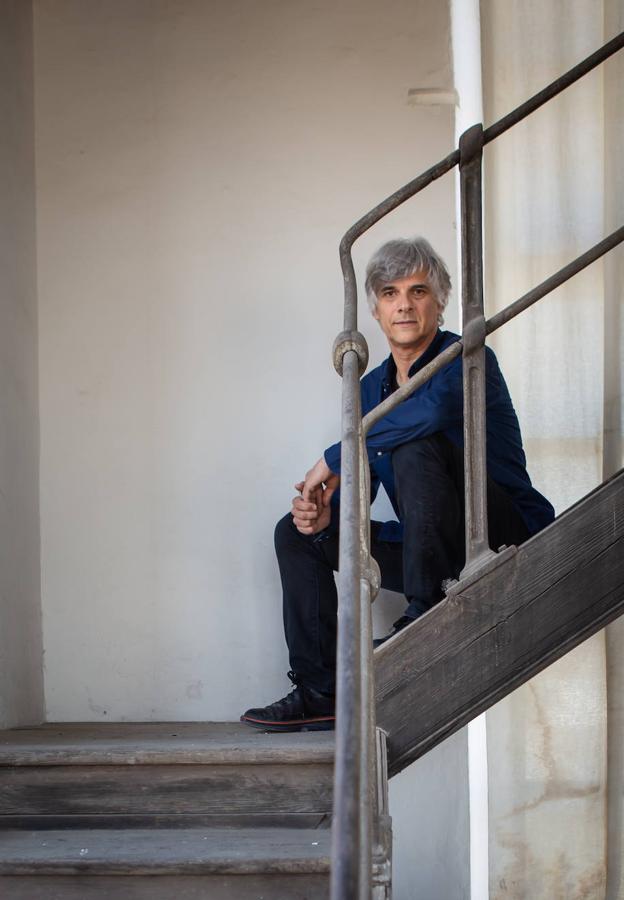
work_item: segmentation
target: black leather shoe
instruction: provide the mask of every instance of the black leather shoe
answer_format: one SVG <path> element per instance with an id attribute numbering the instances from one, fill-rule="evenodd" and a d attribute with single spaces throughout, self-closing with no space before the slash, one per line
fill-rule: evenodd
<path id="1" fill-rule="evenodd" d="M 377 648 L 417 619 L 404 615 L 393 623 L 393 630 L 384 637 L 373 640 L 373 647 Z"/>
<path id="2" fill-rule="evenodd" d="M 299 678 L 293 672 L 287 673 L 295 687 L 287 696 L 265 707 L 249 709 L 240 717 L 240 721 L 258 729 L 266 731 L 283 732 L 333 730 L 335 722 L 335 696 L 323 694 L 301 684 Z"/>

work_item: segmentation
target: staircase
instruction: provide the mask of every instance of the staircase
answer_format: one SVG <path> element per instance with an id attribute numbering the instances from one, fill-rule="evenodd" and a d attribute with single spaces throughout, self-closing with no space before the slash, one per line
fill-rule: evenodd
<path id="1" fill-rule="evenodd" d="M 334 744 L 333 733 L 265 734 L 239 724 L 215 723 L 48 724 L 0 732 L 0 896 L 18 900 L 92 898 L 211 898 L 312 900 L 329 896 L 330 838 Z M 377 802 L 381 827 L 374 848 L 373 899 L 390 897 L 390 821 L 388 817 L 386 772 L 396 773 L 475 716 L 624 611 L 624 472 L 619 472 L 521 547 L 504 550 L 484 570 L 451 589 L 447 599 L 376 651 L 377 717 L 384 730 L 377 729 Z"/>
<path id="2" fill-rule="evenodd" d="M 551 525 L 518 548 L 503 549 L 480 572 L 452 587 L 440 605 L 386 643 L 375 654 L 375 670 L 378 725 L 388 733 L 388 757 L 391 777 L 486 709 L 624 613 L 624 469 L 557 518 Z"/>
<path id="3" fill-rule="evenodd" d="M 340 619 L 337 676 L 336 803 L 333 734 L 262 734 L 235 723 L 52 724 L 0 732 L 0 897 L 21 900 L 96 898 L 251 900 L 313 900 L 330 895 L 330 852 L 333 900 L 387 900 L 390 896 L 390 822 L 387 806 L 387 776 L 398 772 L 504 696 L 624 612 L 624 472 L 619 472 L 527 543 L 491 554 L 487 545 L 484 348 L 486 337 L 624 240 L 622 226 L 486 322 L 483 303 L 482 202 L 481 167 L 484 147 L 624 46 L 624 32 L 487 129 L 478 124 L 463 134 L 458 149 L 376 206 L 345 233 L 339 249 L 345 284 L 345 328 L 334 344 L 334 365 L 343 379 L 343 419 L 341 508 Z M 450 588 L 446 599 L 372 655 L 369 606 L 380 584 L 369 546 L 369 490 L 365 448 L 367 430 L 461 352 L 464 368 L 467 564 L 461 581 Z M 367 364 L 367 344 L 357 329 L 357 292 L 351 251 L 354 241 L 390 212 L 459 164 L 462 218 L 463 339 L 442 353 L 361 420 L 359 379 Z M 330 818 L 335 838 L 330 849 Z"/>
<path id="4" fill-rule="evenodd" d="M 323 732 L 299 734 L 265 734 L 236 723 L 77 723 L 0 731 L 0 896 L 20 900 L 63 898 L 154 898 L 158 900 L 208 898 L 315 900 L 329 895 L 330 833 L 333 768 L 333 733 Z M 389 861 L 380 857 L 375 867 L 378 897 L 383 897 Z"/>

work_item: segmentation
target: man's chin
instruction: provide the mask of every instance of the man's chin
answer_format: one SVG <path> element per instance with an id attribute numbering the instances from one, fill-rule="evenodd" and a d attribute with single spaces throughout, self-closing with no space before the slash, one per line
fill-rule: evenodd
<path id="1" fill-rule="evenodd" d="M 420 334 L 399 333 L 398 335 L 392 335 L 391 342 L 394 345 L 398 347 L 405 348 L 414 347 L 414 349 L 418 349 L 424 342 L 422 335 Z"/>

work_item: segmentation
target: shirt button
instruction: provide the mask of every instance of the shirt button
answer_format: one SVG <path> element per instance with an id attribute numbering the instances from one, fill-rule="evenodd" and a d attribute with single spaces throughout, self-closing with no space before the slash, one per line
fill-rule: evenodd
<path id="1" fill-rule="evenodd" d="M 377 455 L 378 457 L 383 455 L 383 451 L 377 451 Z"/>

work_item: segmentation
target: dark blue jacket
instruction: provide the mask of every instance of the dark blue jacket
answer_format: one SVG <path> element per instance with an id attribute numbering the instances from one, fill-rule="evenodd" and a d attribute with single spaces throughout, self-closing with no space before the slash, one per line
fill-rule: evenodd
<path id="1" fill-rule="evenodd" d="M 441 432 L 458 447 L 463 447 L 463 405 L 462 361 L 461 355 L 442 369 L 372 428 L 367 437 L 367 448 L 371 471 L 372 499 L 382 482 L 398 518 L 399 514 L 395 494 L 391 455 L 393 448 L 412 440 Z M 553 506 L 532 485 L 526 469 L 526 462 L 518 420 L 504 379 L 493 351 L 486 346 L 487 471 L 490 477 L 507 492 L 523 518 L 530 533 L 535 534 L 554 519 Z M 364 416 L 394 391 L 396 368 L 392 355 L 361 380 L 362 411 Z M 428 348 L 409 370 L 410 378 L 443 350 L 459 339 L 458 335 L 440 330 Z M 328 466 L 335 473 L 340 473 L 340 443 L 326 449 L 324 456 Z M 399 523 L 387 522 L 378 537 L 382 540 L 402 540 L 402 529 Z"/>

